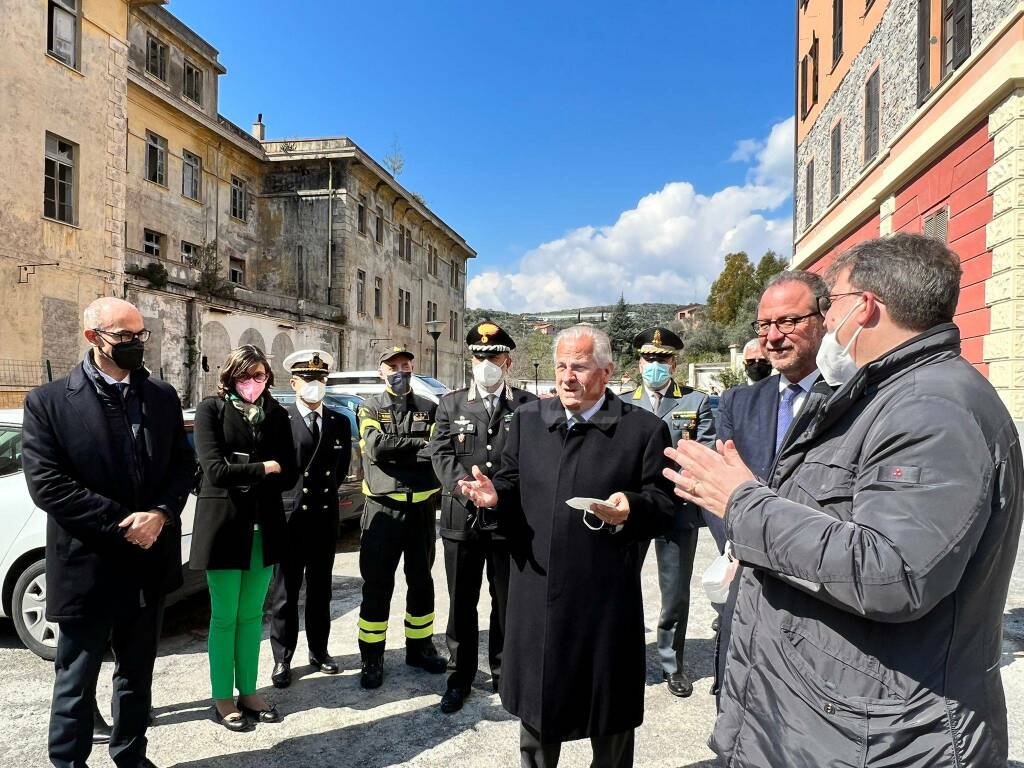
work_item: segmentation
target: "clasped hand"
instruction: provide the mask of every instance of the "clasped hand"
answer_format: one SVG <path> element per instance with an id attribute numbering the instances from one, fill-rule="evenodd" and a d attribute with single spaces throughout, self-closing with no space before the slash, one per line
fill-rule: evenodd
<path id="1" fill-rule="evenodd" d="M 159 536 L 167 520 L 165 513 L 157 509 L 148 511 L 131 513 L 120 522 L 119 526 L 124 532 L 126 539 L 131 543 L 148 550 Z"/>
<path id="2" fill-rule="evenodd" d="M 663 469 L 663 475 L 674 483 L 676 495 L 705 509 L 720 518 L 724 518 L 729 499 L 738 486 L 745 482 L 757 479 L 740 458 L 732 440 L 716 441 L 716 451 L 695 441 L 682 439 L 675 448 L 665 448 L 664 454 L 678 465 L 681 471 Z"/>

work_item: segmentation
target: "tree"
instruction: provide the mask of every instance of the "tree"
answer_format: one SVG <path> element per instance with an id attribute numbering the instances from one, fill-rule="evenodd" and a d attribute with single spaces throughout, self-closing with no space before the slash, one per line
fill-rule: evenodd
<path id="1" fill-rule="evenodd" d="M 387 167 L 393 177 L 397 179 L 403 171 L 405 162 L 403 153 L 396 133 L 388 150 L 383 159 L 384 165 Z"/>
<path id="2" fill-rule="evenodd" d="M 605 330 L 611 341 L 613 354 L 620 363 L 620 367 L 625 367 L 631 359 L 632 341 L 636 331 L 622 294 L 607 319 Z"/>
<path id="3" fill-rule="evenodd" d="M 758 263 L 754 273 L 754 278 L 760 292 L 763 290 L 768 281 L 777 274 L 787 269 L 788 265 L 786 261 L 773 251 L 769 250 L 762 257 Z"/>
<path id="4" fill-rule="evenodd" d="M 758 285 L 755 280 L 754 270 L 745 252 L 727 254 L 723 269 L 711 287 L 707 303 L 711 320 L 724 326 L 732 323 L 746 298 L 759 292 Z"/>

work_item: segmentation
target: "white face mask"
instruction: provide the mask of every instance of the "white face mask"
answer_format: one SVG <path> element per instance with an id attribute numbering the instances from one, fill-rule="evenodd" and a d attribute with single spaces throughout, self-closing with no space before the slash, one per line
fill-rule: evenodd
<path id="1" fill-rule="evenodd" d="M 474 364 L 472 368 L 475 382 L 480 386 L 489 389 L 501 382 L 504 377 L 504 369 L 489 360 L 485 360 Z"/>
<path id="2" fill-rule="evenodd" d="M 326 390 L 326 386 L 324 382 L 315 380 L 304 383 L 300 389 L 298 395 L 305 403 L 318 403 L 322 401 L 325 395 Z"/>
<path id="3" fill-rule="evenodd" d="M 845 347 L 841 346 L 836 337 L 837 333 L 847 321 L 865 302 L 861 301 L 851 309 L 835 329 L 824 336 L 816 356 L 816 364 L 823 378 L 830 386 L 837 387 L 844 385 L 857 373 L 858 367 L 849 351 L 864 327 L 858 327 Z"/>

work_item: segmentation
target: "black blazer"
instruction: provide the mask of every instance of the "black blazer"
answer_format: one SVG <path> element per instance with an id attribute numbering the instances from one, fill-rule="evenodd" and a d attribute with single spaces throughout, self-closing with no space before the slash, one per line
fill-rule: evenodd
<path id="1" fill-rule="evenodd" d="M 30 391 L 24 409 L 22 462 L 28 489 L 35 504 L 47 514 L 46 556 L 47 618 L 54 621 L 109 617 L 140 605 L 140 591 L 155 597 L 181 585 L 180 517 L 194 477 L 195 460 L 184 429 L 180 403 L 175 388 L 162 381 L 150 379 L 144 371 L 133 374 L 131 381 L 142 402 L 143 418 L 141 436 L 147 447 L 142 470 L 143 480 L 136 508 L 117 450 L 112 450 L 110 430 L 98 393 L 80 364 L 66 377 Z M 128 542 L 117 524 L 132 512 L 153 509 L 161 505 L 171 518 L 152 548 L 145 550 Z"/>
<path id="2" fill-rule="evenodd" d="M 290 519 L 297 513 L 310 523 L 312 528 L 327 535 L 333 530 L 336 537 L 338 522 L 338 488 L 348 474 L 351 457 L 351 426 L 348 418 L 332 411 L 326 404 L 322 407 L 323 417 L 320 421 L 320 440 L 315 444 L 311 432 L 295 404 L 289 404 L 284 407 L 288 414 L 297 462 L 297 479 L 293 486 L 284 492 L 283 501 L 286 518 Z"/>
<path id="3" fill-rule="evenodd" d="M 204 399 L 196 409 L 194 432 L 196 450 L 203 473 L 196 510 L 189 566 L 195 570 L 248 570 L 250 566 L 254 525 L 258 523 L 262 532 L 264 566 L 280 562 L 286 532 L 281 493 L 295 483 L 297 475 L 295 451 L 287 411 L 268 394 L 264 394 L 265 420 L 254 433 L 240 412 L 227 401 L 215 396 Z M 275 460 L 281 465 L 281 474 L 266 474 L 262 463 L 267 460 Z M 228 463 L 234 452 L 249 454 L 249 463 Z"/>

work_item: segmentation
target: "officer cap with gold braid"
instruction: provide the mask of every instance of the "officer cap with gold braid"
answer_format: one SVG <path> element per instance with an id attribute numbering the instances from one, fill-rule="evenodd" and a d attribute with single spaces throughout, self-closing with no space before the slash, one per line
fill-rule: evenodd
<path id="1" fill-rule="evenodd" d="M 485 357 L 511 352 L 516 346 L 514 341 L 505 330 L 489 319 L 485 319 L 470 328 L 467 334 L 466 341 L 467 346 L 474 356 Z"/>
<path id="2" fill-rule="evenodd" d="M 328 374 L 335 363 L 332 355 L 322 350 L 308 349 L 294 352 L 284 358 L 282 365 L 285 370 L 294 375 Z"/>
<path id="3" fill-rule="evenodd" d="M 636 335 L 633 341 L 633 345 L 638 351 L 640 355 L 673 355 L 683 349 L 684 344 L 677 334 L 665 327 L 655 326 L 642 331 Z"/>

